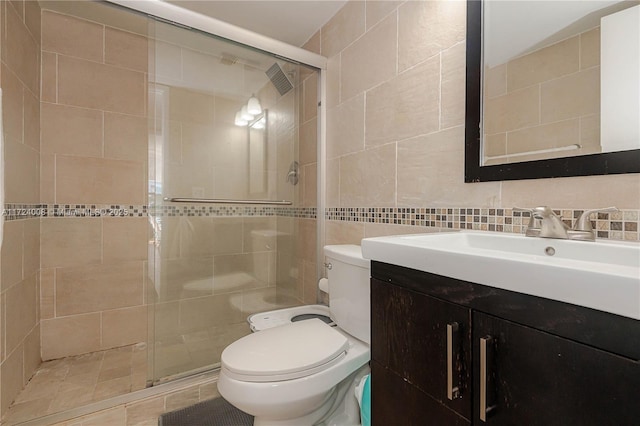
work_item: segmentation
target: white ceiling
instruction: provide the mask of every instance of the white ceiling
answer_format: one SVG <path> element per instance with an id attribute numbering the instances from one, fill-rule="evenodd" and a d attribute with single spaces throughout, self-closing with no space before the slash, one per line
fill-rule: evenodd
<path id="1" fill-rule="evenodd" d="M 347 0 L 231 0 L 216 1 L 204 0 L 168 0 L 168 2 L 193 11 L 206 15 L 298 47 L 302 45 L 345 4 Z"/>

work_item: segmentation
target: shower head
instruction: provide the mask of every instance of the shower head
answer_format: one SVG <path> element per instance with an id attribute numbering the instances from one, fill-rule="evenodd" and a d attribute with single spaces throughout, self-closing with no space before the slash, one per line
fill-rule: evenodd
<path id="1" fill-rule="evenodd" d="M 274 63 L 266 72 L 266 74 L 281 96 L 285 94 L 290 91 L 293 87 L 293 85 L 289 78 L 278 63 Z"/>

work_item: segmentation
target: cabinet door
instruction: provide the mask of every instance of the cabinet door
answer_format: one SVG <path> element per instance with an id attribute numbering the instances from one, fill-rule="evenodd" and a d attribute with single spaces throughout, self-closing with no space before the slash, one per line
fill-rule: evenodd
<path id="1" fill-rule="evenodd" d="M 470 310 L 444 301 L 372 279 L 371 297 L 372 301 L 372 359 L 434 399 L 443 410 L 453 410 L 466 419 L 471 419 L 470 375 Z"/>
<path id="2" fill-rule="evenodd" d="M 638 399 L 640 388 L 640 364 L 636 361 L 488 315 L 474 312 L 473 316 L 474 388 L 474 424 L 503 425 L 576 425 L 619 426 L 640 424 L 640 406 Z"/>
<path id="3" fill-rule="evenodd" d="M 371 361 L 371 388 L 372 426 L 379 426 L 466 426 L 470 425 L 470 421 L 451 410 L 446 408 L 434 399 L 415 387 L 375 361 Z"/>

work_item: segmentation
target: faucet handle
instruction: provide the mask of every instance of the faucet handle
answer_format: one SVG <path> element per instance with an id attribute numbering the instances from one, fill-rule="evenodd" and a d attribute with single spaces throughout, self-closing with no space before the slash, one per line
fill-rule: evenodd
<path id="1" fill-rule="evenodd" d="M 542 218 L 555 217 L 560 218 L 560 216 L 556 215 L 554 211 L 550 207 L 546 206 L 540 206 L 532 209 L 532 215 L 536 217 Z"/>
<path id="2" fill-rule="evenodd" d="M 593 229 L 590 218 L 591 214 L 595 213 L 604 212 L 616 212 L 620 210 L 615 207 L 609 207 L 607 208 L 593 209 L 584 211 L 577 219 L 573 229 L 576 231 L 585 231 L 589 232 L 593 231 Z"/>
<path id="3" fill-rule="evenodd" d="M 529 213 L 529 220 L 525 234 L 527 236 L 539 236 L 540 230 L 542 225 L 542 221 L 538 218 L 533 216 L 534 209 L 530 208 L 513 207 L 511 211 L 525 213 Z"/>
<path id="4" fill-rule="evenodd" d="M 514 207 L 513 206 L 512 211 L 519 212 L 527 212 L 532 213 L 533 211 L 533 209 L 531 208 L 526 208 Z"/>

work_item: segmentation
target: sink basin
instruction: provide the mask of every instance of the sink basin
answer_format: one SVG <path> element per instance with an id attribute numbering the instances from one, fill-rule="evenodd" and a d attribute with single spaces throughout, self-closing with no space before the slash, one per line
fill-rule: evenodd
<path id="1" fill-rule="evenodd" d="M 590 242 L 526 237 L 522 235 L 486 232 L 462 231 L 369 238 L 362 240 L 363 257 L 373 260 L 406 267 L 462 280 L 574 304 L 640 320 L 640 244 L 632 242 L 600 241 Z"/>

